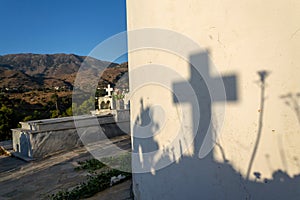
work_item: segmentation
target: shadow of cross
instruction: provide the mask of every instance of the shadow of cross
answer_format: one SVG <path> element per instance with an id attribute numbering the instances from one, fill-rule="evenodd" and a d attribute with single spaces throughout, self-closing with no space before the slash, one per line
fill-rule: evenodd
<path id="1" fill-rule="evenodd" d="M 201 53 L 194 54 L 190 56 L 190 80 L 187 82 L 181 82 L 173 84 L 173 101 L 176 103 L 189 103 L 192 111 L 192 116 L 190 119 L 194 122 L 189 122 L 188 125 L 192 124 L 191 130 L 193 135 L 194 155 L 195 157 L 197 152 L 199 158 L 203 158 L 211 152 L 215 143 L 211 122 L 212 118 L 212 103 L 216 102 L 237 101 L 237 85 L 236 76 L 232 75 L 231 76 L 213 77 L 210 76 L 209 61 L 208 52 L 199 52 Z M 186 127 L 185 123 L 182 127 Z"/>

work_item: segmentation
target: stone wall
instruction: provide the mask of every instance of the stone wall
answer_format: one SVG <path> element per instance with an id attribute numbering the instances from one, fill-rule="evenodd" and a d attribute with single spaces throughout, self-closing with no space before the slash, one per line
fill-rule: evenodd
<path id="1" fill-rule="evenodd" d="M 83 145 L 80 137 L 89 137 L 91 142 L 96 142 L 100 139 L 111 138 L 129 133 L 129 118 L 118 117 L 117 113 L 113 115 L 101 116 L 93 116 L 89 115 L 81 116 L 60 118 L 52 119 L 40 120 L 25 122 L 21 122 L 22 128 L 12 130 L 13 140 L 13 150 L 19 155 L 25 158 L 31 158 L 38 159 L 58 152 L 70 150 Z M 123 116 L 129 116 L 129 111 L 123 111 Z M 84 135 L 79 135 L 78 133 L 84 133 Z"/>

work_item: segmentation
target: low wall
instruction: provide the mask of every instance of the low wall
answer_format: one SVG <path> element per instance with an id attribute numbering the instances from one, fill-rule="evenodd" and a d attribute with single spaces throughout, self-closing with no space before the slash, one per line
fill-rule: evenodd
<path id="1" fill-rule="evenodd" d="M 71 150 L 72 149 L 83 145 L 81 139 L 82 137 L 89 138 L 90 142 L 96 142 L 102 139 L 109 138 L 129 134 L 130 127 L 129 118 L 123 116 L 129 116 L 129 110 L 120 112 L 123 115 L 118 119 L 118 114 L 117 112 L 112 115 L 102 116 L 93 116 L 89 115 L 83 116 L 76 116 L 75 121 L 73 117 L 59 118 L 55 119 L 41 120 L 26 122 L 21 122 L 22 128 L 16 129 L 12 129 L 13 143 L 13 149 L 20 157 L 36 159 L 42 158 L 58 152 Z"/>

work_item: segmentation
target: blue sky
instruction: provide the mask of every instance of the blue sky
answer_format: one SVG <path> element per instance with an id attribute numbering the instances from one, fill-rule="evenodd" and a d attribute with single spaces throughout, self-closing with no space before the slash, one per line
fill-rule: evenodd
<path id="1" fill-rule="evenodd" d="M 58 53 L 73 53 L 79 55 L 88 55 L 91 50 L 102 41 L 118 33 L 126 30 L 126 11 L 125 0 L 25 0 L 0 0 L 0 55 L 20 53 L 45 53 L 49 54 Z M 128 60 L 126 55 L 116 61 L 121 62 Z"/>

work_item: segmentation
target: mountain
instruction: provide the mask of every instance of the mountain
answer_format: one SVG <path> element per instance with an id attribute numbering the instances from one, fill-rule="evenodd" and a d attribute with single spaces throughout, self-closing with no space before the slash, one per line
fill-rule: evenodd
<path id="1" fill-rule="evenodd" d="M 120 64 L 112 63 L 95 59 L 95 58 L 70 54 L 28 54 L 12 54 L 0 56 L 0 88 L 8 90 L 24 90 L 41 89 L 66 88 L 72 88 L 74 85 L 74 81 L 76 80 L 80 88 L 91 87 L 91 80 L 97 80 L 98 84 L 102 86 L 109 84 L 115 85 L 122 76 L 126 81 L 121 82 L 126 85 L 121 87 L 128 87 L 128 76 L 127 77 L 128 66 L 127 62 Z M 82 76 L 76 78 L 79 71 Z"/>

